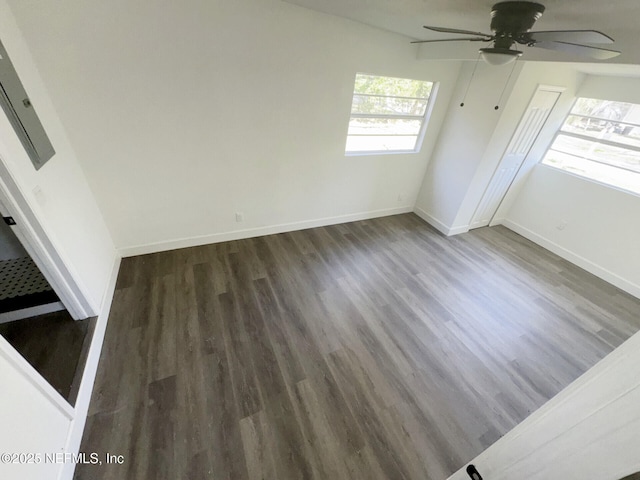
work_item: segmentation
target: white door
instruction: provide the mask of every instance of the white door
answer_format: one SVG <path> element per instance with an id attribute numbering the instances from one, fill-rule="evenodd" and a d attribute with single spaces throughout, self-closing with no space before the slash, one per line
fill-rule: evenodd
<path id="1" fill-rule="evenodd" d="M 525 159 L 559 97 L 564 89 L 559 87 L 540 86 L 536 91 L 521 120 L 480 202 L 472 219 L 470 228 L 476 228 L 485 226 L 489 224 Z"/>

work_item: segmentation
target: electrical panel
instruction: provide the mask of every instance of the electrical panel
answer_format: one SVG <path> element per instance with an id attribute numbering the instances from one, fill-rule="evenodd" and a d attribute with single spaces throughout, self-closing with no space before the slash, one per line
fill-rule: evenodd
<path id="1" fill-rule="evenodd" d="M 37 171 L 54 155 L 55 151 L 19 78 L 2 43 L 0 41 L 0 104 L 8 118 Z"/>

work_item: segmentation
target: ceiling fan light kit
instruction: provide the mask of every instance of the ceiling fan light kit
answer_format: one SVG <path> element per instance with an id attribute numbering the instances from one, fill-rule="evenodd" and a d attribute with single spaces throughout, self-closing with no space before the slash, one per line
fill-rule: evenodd
<path id="1" fill-rule="evenodd" d="M 427 43 L 457 41 L 471 41 L 492 42 L 493 46 L 489 48 L 481 48 L 479 52 L 481 57 L 488 63 L 492 65 L 502 65 L 512 62 L 522 55 L 522 52 L 511 48 L 516 44 L 558 51 L 562 51 L 577 55 L 587 56 L 599 60 L 609 59 L 619 55 L 619 51 L 586 45 L 583 43 L 594 43 L 599 44 L 614 43 L 612 38 L 596 30 L 585 30 L 531 31 L 532 27 L 545 11 L 545 7 L 541 4 L 528 1 L 503 1 L 492 6 L 490 27 L 492 34 L 452 28 L 425 26 L 424 28 L 435 32 L 462 35 L 467 37 L 416 41 L 411 43 Z"/>
<path id="2" fill-rule="evenodd" d="M 522 55 L 523 52 L 515 50 L 494 48 L 481 48 L 479 51 L 482 59 L 488 64 L 497 66 L 501 65 L 505 65 L 512 62 Z"/>

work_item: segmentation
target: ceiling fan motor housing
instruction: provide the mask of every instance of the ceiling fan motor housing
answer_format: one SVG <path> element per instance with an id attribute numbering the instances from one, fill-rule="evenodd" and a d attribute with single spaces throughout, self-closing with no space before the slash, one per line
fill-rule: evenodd
<path id="1" fill-rule="evenodd" d="M 506 1 L 495 4 L 492 8 L 490 29 L 496 34 L 495 47 L 507 49 L 525 33 L 529 31 L 535 23 L 543 14 L 545 7 L 538 3 L 523 1 Z"/>

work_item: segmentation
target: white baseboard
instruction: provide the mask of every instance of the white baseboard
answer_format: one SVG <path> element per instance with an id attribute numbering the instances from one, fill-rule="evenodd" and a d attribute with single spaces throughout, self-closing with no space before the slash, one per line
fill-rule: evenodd
<path id="1" fill-rule="evenodd" d="M 103 343 L 106 331 L 107 322 L 114 294 L 121 258 L 118 254 L 114 262 L 109 282 L 102 300 L 100 310 L 89 349 L 74 409 L 74 413 L 65 447 L 65 453 L 77 454 L 79 452 L 94 384 Z M 57 480 L 72 480 L 75 469 L 75 463 L 70 462 L 64 463 Z"/>
<path id="2" fill-rule="evenodd" d="M 454 227 L 450 227 L 445 224 L 428 213 L 424 210 L 416 206 L 413 211 L 417 215 L 446 236 L 451 236 L 459 234 L 469 232 L 469 225 Z"/>
<path id="3" fill-rule="evenodd" d="M 0 314 L 0 324 L 25 319 L 58 311 L 64 310 L 65 308 L 61 302 L 57 301 L 42 305 L 21 309 Z"/>
<path id="4" fill-rule="evenodd" d="M 523 226 L 508 219 L 502 220 L 502 225 L 554 253 L 589 272 L 634 296 L 640 299 L 640 286 L 623 278 L 618 275 L 583 257 L 530 230 Z"/>
<path id="5" fill-rule="evenodd" d="M 448 236 L 452 236 L 460 234 L 469 232 L 470 228 L 469 225 L 464 225 L 460 226 L 449 228 L 449 232 Z"/>
<path id="6" fill-rule="evenodd" d="M 503 225 L 506 220 L 507 219 L 503 217 L 497 218 L 493 217 L 488 226 L 491 227 L 499 225 Z"/>
<path id="7" fill-rule="evenodd" d="M 403 206 L 394 208 L 357 213 L 275 225 L 206 235 L 197 236 L 120 248 L 119 252 L 123 257 L 127 257 L 196 246 L 281 233 L 362 220 L 412 212 L 414 206 Z"/>

